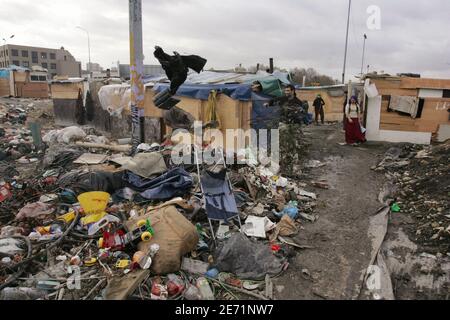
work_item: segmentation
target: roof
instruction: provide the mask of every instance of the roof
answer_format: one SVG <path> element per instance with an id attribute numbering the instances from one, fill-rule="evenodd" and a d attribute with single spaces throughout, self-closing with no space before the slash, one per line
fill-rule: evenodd
<path id="1" fill-rule="evenodd" d="M 285 84 L 289 84 L 287 73 L 277 72 L 270 74 L 266 72 L 260 71 L 254 74 L 246 74 L 230 72 L 224 72 L 206 71 L 199 74 L 195 73 L 189 74 L 187 80 L 177 91 L 177 95 L 190 97 L 196 99 L 207 100 L 211 90 L 216 90 L 229 95 L 232 99 L 246 101 L 251 100 L 251 93 L 252 95 L 251 84 L 255 81 L 260 81 L 263 87 L 264 92 L 273 95 L 281 95 L 281 83 Z M 169 82 L 167 77 L 154 77 L 152 78 L 146 78 L 147 86 L 154 86 L 155 92 L 161 92 L 169 87 Z"/>
<path id="2" fill-rule="evenodd" d="M 77 83 L 87 81 L 85 78 L 67 78 L 65 79 L 55 79 L 50 82 L 52 83 Z"/>
<path id="3" fill-rule="evenodd" d="M 345 89 L 349 86 L 348 85 L 340 84 L 338 85 L 321 86 L 307 87 L 301 87 L 300 85 L 296 85 L 296 89 L 299 90 L 319 90 L 338 89 Z M 353 84 L 353 86 L 357 85 L 358 84 Z"/>

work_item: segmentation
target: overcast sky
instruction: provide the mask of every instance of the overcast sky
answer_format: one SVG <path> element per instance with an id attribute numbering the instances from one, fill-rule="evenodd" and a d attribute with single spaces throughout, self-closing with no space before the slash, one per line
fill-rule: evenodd
<path id="1" fill-rule="evenodd" d="M 152 49 L 157 43 L 167 51 L 201 55 L 209 60 L 206 68 L 225 69 L 232 68 L 238 65 L 249 66 L 259 62 L 267 65 L 269 57 L 274 57 L 276 65 L 284 68 L 301 67 L 312 67 L 337 79 L 341 79 L 344 51 L 348 0 L 226 0 L 143 0 L 144 50 L 146 64 L 156 64 Z M 348 75 L 360 73 L 364 32 L 368 35 L 366 62 L 372 70 L 385 71 L 389 73 L 406 72 L 420 73 L 424 76 L 450 78 L 450 18 L 450 0 L 353 0 L 349 37 Z M 85 65 L 88 59 L 86 34 L 74 27 L 79 25 L 89 30 L 91 35 L 92 61 L 100 63 L 105 69 L 118 62 L 129 63 L 128 22 L 128 0 L 39 0 L 1 0 L 0 21 L 0 39 L 15 34 L 10 43 L 16 44 L 58 48 L 63 46 Z M 366 23 L 370 15 L 366 11 L 370 5 L 377 5 L 381 10 L 381 30 L 369 30 Z"/>

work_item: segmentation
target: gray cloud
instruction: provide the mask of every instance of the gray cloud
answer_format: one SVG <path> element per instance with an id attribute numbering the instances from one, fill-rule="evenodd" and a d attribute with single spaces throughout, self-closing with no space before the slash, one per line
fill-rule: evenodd
<path id="1" fill-rule="evenodd" d="M 219 69 L 231 68 L 241 63 L 245 66 L 254 65 L 259 62 L 267 64 L 269 57 L 274 57 L 278 66 L 287 68 L 300 67 L 313 67 L 338 79 L 342 73 L 347 7 L 347 0 L 281 0 L 277 1 L 205 0 L 143 0 L 144 43 L 146 63 L 157 63 L 152 56 L 153 47 L 156 43 L 171 51 L 199 54 L 208 58 L 208 67 Z M 366 64 L 370 64 L 372 70 L 383 70 L 387 72 L 418 72 L 426 76 L 450 78 L 450 41 L 446 33 L 450 28 L 448 17 L 450 2 L 445 0 L 419 0 L 415 1 L 397 0 L 359 0 L 353 2 L 349 37 L 348 74 L 353 75 L 359 73 L 361 65 L 363 34 L 368 34 Z M 64 46 L 83 62 L 87 61 L 86 35 L 75 26 L 80 25 L 90 31 L 92 47 L 92 60 L 100 63 L 105 67 L 109 67 L 116 61 L 129 62 L 128 0 L 95 1 L 43 0 L 2 0 L 0 38 L 16 33 L 13 43 L 55 47 Z M 378 5 L 381 9 L 381 30 L 367 30 L 366 23 L 368 16 L 366 10 L 369 5 Z"/>

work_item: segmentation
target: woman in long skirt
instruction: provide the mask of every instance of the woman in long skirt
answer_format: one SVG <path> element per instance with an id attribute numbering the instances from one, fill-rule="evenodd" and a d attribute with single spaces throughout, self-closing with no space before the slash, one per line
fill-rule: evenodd
<path id="1" fill-rule="evenodd" d="M 361 114 L 361 108 L 357 102 L 357 98 L 353 96 L 350 101 L 350 103 L 346 106 L 345 111 L 346 121 L 345 126 L 345 133 L 346 143 L 350 145 L 355 145 L 366 142 L 365 135 L 361 130 L 360 118 Z"/>

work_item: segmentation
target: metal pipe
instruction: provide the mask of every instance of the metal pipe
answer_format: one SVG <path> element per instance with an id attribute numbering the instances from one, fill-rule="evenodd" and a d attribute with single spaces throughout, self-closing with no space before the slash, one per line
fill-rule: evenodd
<path id="1" fill-rule="evenodd" d="M 92 66 L 91 63 L 91 57 L 90 40 L 90 36 L 89 32 L 85 29 L 79 26 L 77 26 L 77 28 L 85 32 L 86 32 L 88 39 L 88 58 L 89 62 L 88 66 L 89 66 L 88 68 L 91 75 L 91 70 L 90 70 Z"/>

